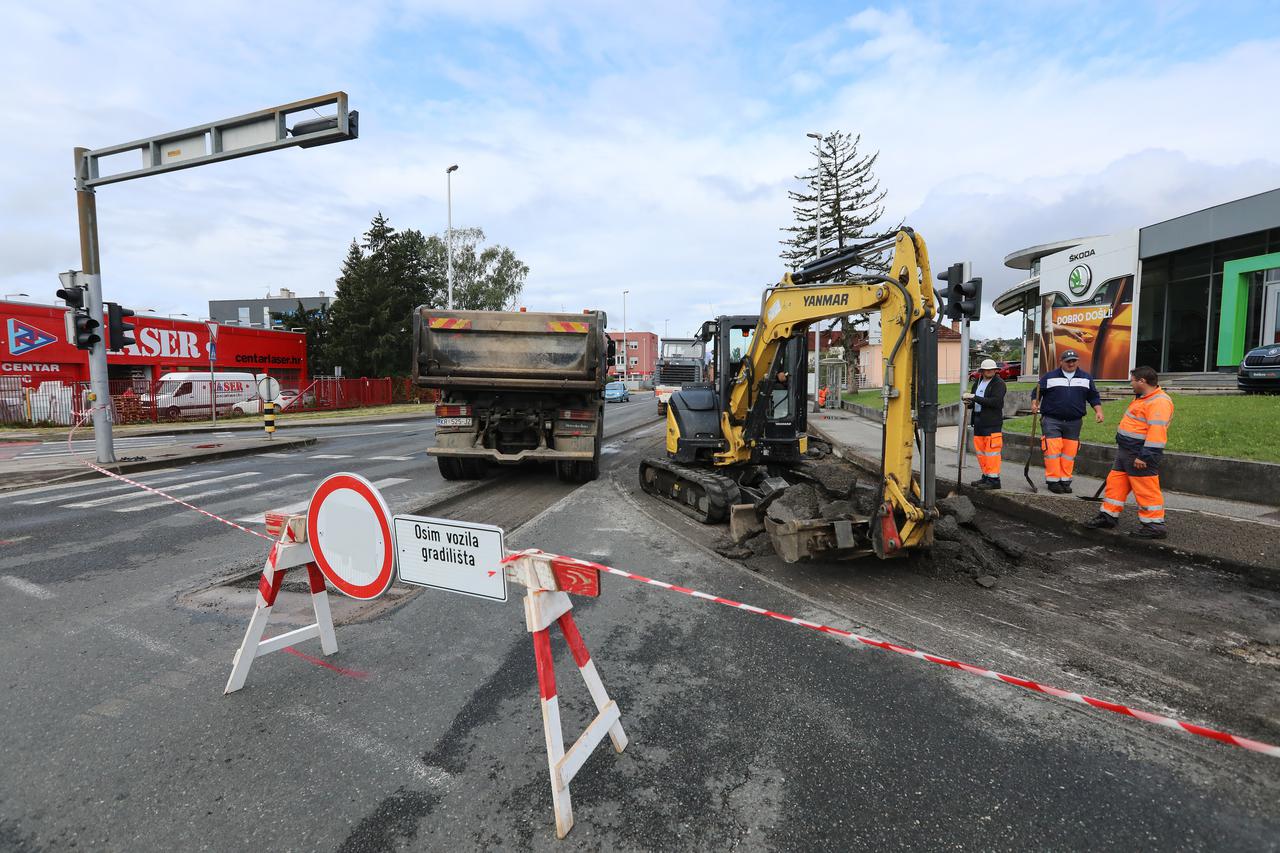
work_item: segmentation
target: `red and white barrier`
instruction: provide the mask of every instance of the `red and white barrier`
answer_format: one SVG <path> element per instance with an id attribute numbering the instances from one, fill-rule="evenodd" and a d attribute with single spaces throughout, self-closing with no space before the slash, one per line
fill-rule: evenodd
<path id="1" fill-rule="evenodd" d="M 282 516 L 269 512 L 266 519 L 268 532 L 279 536 L 272 546 L 260 577 L 256 605 L 242 642 L 233 659 L 231 672 L 223 695 L 237 691 L 244 686 L 253 661 L 264 655 L 287 648 L 297 643 L 319 637 L 324 655 L 335 654 L 338 649 L 327 594 L 324 575 L 316 564 L 311 547 L 307 540 L 307 515 Z M 305 566 L 308 575 L 309 589 L 316 620 L 313 624 L 266 639 L 262 638 L 287 571 Z"/>
<path id="2" fill-rule="evenodd" d="M 570 612 L 573 606 L 567 593 L 599 596 L 599 571 L 597 567 L 531 549 L 510 554 L 505 561 L 508 579 L 527 588 L 524 604 L 527 627 L 533 638 L 555 819 L 558 838 L 564 838 L 574 824 L 569 783 L 607 733 L 616 751 L 622 753 L 629 742 L 621 724 L 621 713 L 616 703 L 610 699 Z M 567 751 L 564 746 L 550 637 L 551 624 L 559 625 L 597 709 L 597 715 Z"/>
<path id="3" fill-rule="evenodd" d="M 564 571 L 576 570 L 583 573 L 606 573 L 814 630 L 855 641 L 872 647 L 895 652 L 917 659 L 944 666 L 1076 703 L 1130 717 L 1167 728 L 1207 738 L 1273 757 L 1280 757 L 1280 747 L 1196 724 L 1178 720 L 1125 705 L 1045 685 L 1032 680 L 1009 675 L 843 630 L 654 579 L 623 570 L 571 557 L 544 555 L 555 566 Z"/>

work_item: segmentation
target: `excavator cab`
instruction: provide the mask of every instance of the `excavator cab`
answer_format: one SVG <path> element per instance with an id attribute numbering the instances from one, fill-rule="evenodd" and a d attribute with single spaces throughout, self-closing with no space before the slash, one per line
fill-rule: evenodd
<path id="1" fill-rule="evenodd" d="M 705 343 L 710 358 L 707 382 L 687 385 L 671 397 L 668 407 L 667 450 L 671 458 L 679 462 L 715 463 L 715 454 L 727 449 L 721 428 L 722 419 L 729 416 L 727 408 L 735 383 L 755 381 L 746 356 L 750 352 L 760 315 L 725 315 L 703 323 L 696 337 Z M 808 336 L 797 336 L 780 347 L 757 405 L 747 417 L 759 423 L 758 440 L 752 456 L 755 463 L 790 463 L 799 461 L 806 449 L 807 372 Z"/>

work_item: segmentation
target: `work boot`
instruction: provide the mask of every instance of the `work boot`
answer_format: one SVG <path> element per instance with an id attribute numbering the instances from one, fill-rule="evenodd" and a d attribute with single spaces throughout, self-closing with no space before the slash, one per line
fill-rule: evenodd
<path id="1" fill-rule="evenodd" d="M 1117 520 L 1105 513 L 1099 512 L 1094 518 L 1083 523 L 1083 527 L 1094 529 L 1112 529 L 1116 528 L 1118 524 Z"/>
<path id="2" fill-rule="evenodd" d="M 997 490 L 1001 489 L 1001 482 L 999 478 L 984 477 L 980 482 L 975 485 L 976 488 L 982 490 Z"/>
<path id="3" fill-rule="evenodd" d="M 1061 481 L 1059 484 L 1060 488 L 1058 493 L 1067 494 L 1072 494 L 1072 486 L 1071 481 Z"/>
<path id="4" fill-rule="evenodd" d="M 975 488 L 983 488 L 982 484 L 988 479 L 985 475 L 978 479 L 970 482 L 969 485 Z"/>
<path id="5" fill-rule="evenodd" d="M 1055 481 L 1047 483 L 1047 488 L 1049 492 L 1057 494 L 1065 493 L 1060 482 Z"/>
<path id="6" fill-rule="evenodd" d="M 1129 531 L 1129 536 L 1142 539 L 1163 539 L 1167 537 L 1167 531 L 1164 524 L 1160 523 L 1142 523 L 1137 530 Z"/>

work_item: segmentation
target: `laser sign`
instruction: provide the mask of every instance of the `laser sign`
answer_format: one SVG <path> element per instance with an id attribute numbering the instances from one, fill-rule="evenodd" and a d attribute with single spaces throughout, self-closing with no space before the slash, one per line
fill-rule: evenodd
<path id="1" fill-rule="evenodd" d="M 397 515 L 394 519 L 394 534 L 397 548 L 399 579 L 405 583 L 445 590 L 497 601 L 507 601 L 506 577 L 502 561 L 506 557 L 502 529 L 488 525 L 409 515 Z"/>

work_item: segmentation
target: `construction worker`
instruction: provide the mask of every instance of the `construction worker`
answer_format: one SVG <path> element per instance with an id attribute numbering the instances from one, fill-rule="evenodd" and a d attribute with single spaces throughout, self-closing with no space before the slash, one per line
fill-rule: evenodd
<path id="1" fill-rule="evenodd" d="M 970 484 L 976 488 L 986 490 L 1001 489 L 1000 471 L 1001 467 L 1003 405 L 1006 394 L 1006 383 L 997 375 L 998 367 L 995 361 L 989 358 L 983 360 L 979 366 L 978 377 L 967 393 L 962 394 L 962 400 L 965 406 L 973 408 L 972 421 L 974 433 L 974 445 L 982 475 L 980 479 Z"/>
<path id="2" fill-rule="evenodd" d="M 1168 437 L 1168 427 L 1172 419 L 1174 408 L 1172 400 L 1158 385 L 1158 374 L 1152 367 L 1142 366 L 1131 371 L 1131 383 L 1135 399 L 1128 407 L 1118 426 L 1116 438 L 1117 454 L 1106 481 L 1104 500 L 1097 517 L 1085 523 L 1086 527 L 1108 529 L 1115 528 L 1130 492 L 1134 495 L 1141 526 L 1129 535 L 1140 538 L 1161 539 L 1166 537 L 1164 502 L 1159 481 L 1159 465 Z"/>
<path id="3" fill-rule="evenodd" d="M 1069 348 L 1060 355 L 1059 367 L 1042 376 L 1032 402 L 1032 412 L 1042 414 L 1042 447 L 1047 487 L 1051 493 L 1071 494 L 1075 457 L 1078 450 L 1083 418 L 1088 406 L 1093 408 L 1097 423 L 1102 424 L 1104 419 L 1100 396 L 1092 376 L 1079 367 L 1078 354 Z"/>
<path id="4" fill-rule="evenodd" d="M 829 396 L 829 389 L 826 385 L 819 388 L 817 395 L 817 400 L 819 408 L 825 408 L 828 396 Z"/>

